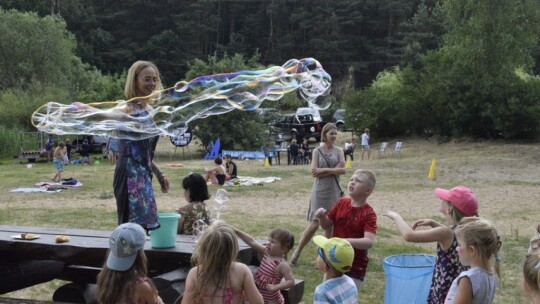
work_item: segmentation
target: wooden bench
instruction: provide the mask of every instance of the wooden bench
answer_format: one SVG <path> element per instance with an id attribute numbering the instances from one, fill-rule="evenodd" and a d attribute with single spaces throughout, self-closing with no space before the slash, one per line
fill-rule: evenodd
<path id="1" fill-rule="evenodd" d="M 53 301 L 75 303 L 95 303 L 95 288 L 96 278 L 104 261 L 109 245 L 109 237 L 113 231 L 58 228 L 0 225 L 0 252 L 2 256 L 0 263 L 0 293 L 10 292 L 55 279 L 65 280 L 69 283 L 57 289 L 53 295 Z M 191 256 L 195 247 L 195 237 L 188 235 L 177 235 L 175 248 L 163 249 L 156 249 L 151 247 L 151 242 L 146 242 L 144 250 L 148 260 L 149 275 L 158 288 L 159 293 L 165 303 L 173 303 L 184 292 L 184 284 L 190 265 Z M 241 242 L 238 260 L 248 265 L 253 257 L 252 249 Z M 39 238 L 32 240 L 20 240 L 14 237 L 23 233 L 39 234 Z M 70 241 L 66 243 L 55 243 L 56 235 L 70 235 Z M 16 284 L 12 284 L 13 274 L 19 274 Z"/>
<path id="2" fill-rule="evenodd" d="M 4 298 L 0 297 L 0 304 L 50 304 L 57 303 L 55 304 L 61 303 L 68 304 L 70 303 L 62 302 L 54 302 L 46 301 L 34 300 L 24 299 L 8 298 Z"/>

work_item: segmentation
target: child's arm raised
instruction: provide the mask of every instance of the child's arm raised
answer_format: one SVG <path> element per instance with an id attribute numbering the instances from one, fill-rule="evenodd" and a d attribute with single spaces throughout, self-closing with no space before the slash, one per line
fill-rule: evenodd
<path id="1" fill-rule="evenodd" d="M 276 273 L 284 278 L 286 280 L 282 280 L 280 283 L 273 285 L 275 284 L 267 284 L 266 289 L 270 291 L 274 291 L 281 290 L 293 287 L 295 284 L 294 278 L 292 272 L 288 263 L 286 262 L 281 262 L 276 269 Z"/>
<path id="2" fill-rule="evenodd" d="M 453 232 L 449 227 L 441 225 L 442 226 L 436 226 L 428 230 L 414 231 L 402 218 L 398 213 L 391 211 L 387 211 L 385 215 L 394 221 L 398 230 L 404 239 L 409 242 L 418 243 L 438 242 L 442 244 L 444 248 L 448 248 L 453 240 Z M 435 221 L 432 222 L 436 223 Z"/>
<path id="3" fill-rule="evenodd" d="M 445 226 L 445 225 L 431 219 L 422 219 L 415 221 L 413 224 L 412 229 L 415 230 L 419 227 L 426 226 L 428 226 L 432 228 L 443 226 Z"/>
<path id="4" fill-rule="evenodd" d="M 234 228 L 234 230 L 238 237 L 258 253 L 263 254 L 264 254 L 266 247 L 258 242 L 250 235 L 236 228 Z"/>

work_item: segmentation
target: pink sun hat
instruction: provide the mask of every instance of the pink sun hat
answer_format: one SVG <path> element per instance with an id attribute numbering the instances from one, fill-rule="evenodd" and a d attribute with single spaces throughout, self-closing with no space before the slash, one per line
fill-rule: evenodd
<path id="1" fill-rule="evenodd" d="M 479 204 L 477 199 L 474 193 L 469 188 L 462 186 L 458 186 L 448 190 L 440 188 L 436 188 L 434 192 L 436 196 L 443 200 L 451 202 L 457 209 L 467 216 L 473 216 L 478 214 L 478 210 Z"/>

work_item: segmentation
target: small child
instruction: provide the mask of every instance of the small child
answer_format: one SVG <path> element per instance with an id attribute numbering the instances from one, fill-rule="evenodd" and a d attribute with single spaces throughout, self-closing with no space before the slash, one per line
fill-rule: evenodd
<path id="1" fill-rule="evenodd" d="M 90 160 L 89 156 L 90 150 L 90 146 L 88 141 L 89 140 L 85 138 L 81 146 L 81 149 L 80 153 L 81 157 L 82 157 L 81 162 L 83 165 L 87 165 L 90 164 Z"/>
<path id="2" fill-rule="evenodd" d="M 205 202 L 210 198 L 206 181 L 200 174 L 195 173 L 191 173 L 183 179 L 181 185 L 184 190 L 184 198 L 189 203 L 175 211 L 181 215 L 178 225 L 177 234 L 193 234 L 193 223 L 198 220 L 203 220 L 207 225 L 210 224 L 210 218 L 211 214 Z"/>
<path id="3" fill-rule="evenodd" d="M 536 249 L 528 252 L 526 259 L 523 265 L 523 276 L 522 287 L 524 291 L 529 297 L 531 300 L 530 304 L 540 304 L 540 250 Z"/>
<path id="4" fill-rule="evenodd" d="M 318 254 L 316 262 L 317 268 L 324 272 L 325 279 L 323 283 L 317 286 L 314 293 L 314 299 L 313 304 L 349 304 L 354 304 L 358 303 L 358 290 L 353 280 L 348 276 L 343 274 L 350 270 L 354 259 L 354 249 L 347 240 L 339 238 L 332 238 L 328 239 L 322 235 L 318 235 L 313 238 L 313 242 L 318 246 L 317 251 Z"/>
<path id="5" fill-rule="evenodd" d="M 97 297 L 98 303 L 137 303 L 160 304 L 163 302 L 151 280 L 147 276 L 147 260 L 143 250 L 146 236 L 145 230 L 139 225 L 134 223 L 124 223 L 117 227 L 113 232 L 109 240 L 109 250 L 107 259 L 101 271 L 97 277 Z"/>
<path id="6" fill-rule="evenodd" d="M 198 243 L 192 256 L 192 262 L 194 266 L 189 272 L 186 280 L 185 291 L 183 296 L 182 303 L 187 304 L 227 303 L 225 304 L 240 303 L 244 297 L 251 304 L 263 304 L 263 299 L 256 286 L 252 274 L 247 265 L 235 261 L 239 251 L 239 247 L 238 240 L 233 227 L 221 220 L 216 220 L 207 228 Z"/>
<path id="7" fill-rule="evenodd" d="M 294 235 L 290 230 L 283 228 L 276 228 L 271 231 L 268 238 L 268 242 L 265 246 L 256 241 L 253 237 L 242 231 L 235 228 L 235 232 L 242 240 L 259 254 L 263 255 L 260 265 L 255 274 L 255 282 L 259 291 L 262 295 L 265 303 L 275 303 L 284 304 L 285 300 L 280 291 L 281 290 L 293 287 L 295 283 L 293 275 L 289 265 L 286 260 L 287 255 L 294 245 Z M 283 277 L 286 281 L 281 281 Z"/>
<path id="8" fill-rule="evenodd" d="M 67 154 L 67 150 L 65 146 L 64 142 L 59 142 L 59 143 L 53 154 L 53 162 L 55 166 L 56 170 L 56 174 L 53 177 L 53 181 L 57 182 L 61 182 L 62 177 L 61 175 L 64 169 L 64 158 Z"/>
<path id="9" fill-rule="evenodd" d="M 434 193 L 441 201 L 438 209 L 446 218 L 449 226 L 442 224 L 430 219 L 420 219 L 413 223 L 412 228 L 407 224 L 399 214 L 393 211 L 388 211 L 385 215 L 394 221 L 399 232 L 406 241 L 416 243 L 420 243 L 437 242 L 437 256 L 430 289 L 427 302 L 429 304 L 442 304 L 454 279 L 463 271 L 469 269 L 460 263 L 456 249 L 458 245 L 457 239 L 454 232 L 459 222 L 466 216 L 478 216 L 478 201 L 474 193 L 469 189 L 463 186 L 458 186 L 449 190 L 438 188 L 435 189 Z M 416 228 L 427 226 L 431 228 L 423 230 Z"/>
<path id="10" fill-rule="evenodd" d="M 352 246 L 355 252 L 354 257 L 354 261 L 350 270 L 344 274 L 353 278 L 359 292 L 360 290 L 366 273 L 369 260 L 367 255 L 368 249 L 372 247 L 374 242 L 377 229 L 377 217 L 372 207 L 367 203 L 367 199 L 372 193 L 376 184 L 376 180 L 374 174 L 368 170 L 358 169 L 352 176 L 348 184 L 349 197 L 345 197 L 339 198 L 328 213 L 325 209 L 321 208 L 316 211 L 316 215 L 320 222 L 321 227 L 326 230 L 326 235 L 346 239 Z"/>
<path id="11" fill-rule="evenodd" d="M 501 246 L 500 238 L 494 226 L 489 222 L 484 219 L 476 217 L 466 217 L 461 220 L 456 230 L 456 235 L 458 242 L 457 250 L 461 263 L 466 266 L 470 266 L 469 270 L 464 271 L 454 280 L 446 297 L 445 304 L 461 303 L 471 303 L 486 304 L 493 303 L 496 287 L 496 279 L 495 275 L 500 278 L 500 264 L 497 255 Z M 491 259 L 495 260 L 495 274 L 491 263 Z"/>

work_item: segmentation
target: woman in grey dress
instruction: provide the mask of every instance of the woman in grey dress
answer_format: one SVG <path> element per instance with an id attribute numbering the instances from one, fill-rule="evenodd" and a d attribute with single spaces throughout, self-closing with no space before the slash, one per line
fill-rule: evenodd
<path id="1" fill-rule="evenodd" d="M 334 145 L 337 135 L 337 128 L 334 124 L 328 123 L 323 127 L 322 132 L 321 139 L 323 143 L 317 148 L 313 149 L 311 167 L 311 175 L 315 178 L 310 197 L 310 203 L 307 216 L 309 223 L 301 235 L 299 243 L 291 259 L 291 264 L 295 265 L 304 247 L 313 237 L 319 227 L 319 221 L 314 215 L 315 211 L 320 208 L 324 208 L 328 211 L 340 196 L 339 176 L 346 173 L 344 152 L 341 148 Z"/>

